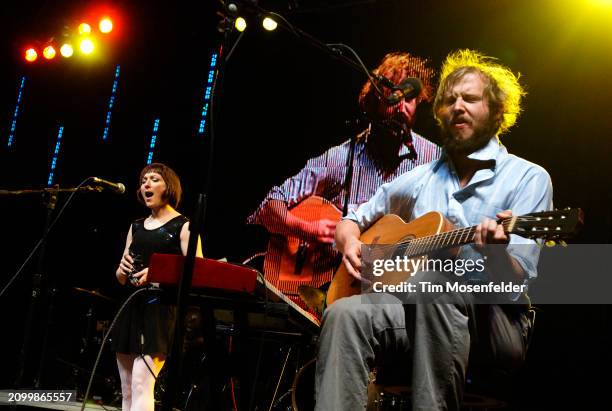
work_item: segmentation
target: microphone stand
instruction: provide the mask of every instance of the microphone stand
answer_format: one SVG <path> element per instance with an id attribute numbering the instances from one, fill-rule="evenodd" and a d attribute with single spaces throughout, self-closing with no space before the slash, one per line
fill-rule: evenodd
<path id="1" fill-rule="evenodd" d="M 57 186 L 39 189 L 7 190 L 0 190 L 0 196 L 17 196 L 33 194 L 42 194 L 46 210 L 45 222 L 43 228 L 43 235 L 37 247 L 39 248 L 36 269 L 32 276 L 32 287 L 25 322 L 22 346 L 20 350 L 18 361 L 18 369 L 14 384 L 14 388 L 20 388 L 24 382 L 24 377 L 27 377 L 26 373 L 28 354 L 32 341 L 33 325 L 36 314 L 40 308 L 42 302 L 50 306 L 47 312 L 47 324 L 43 328 L 43 336 L 38 369 L 34 382 L 34 388 L 40 388 L 42 383 L 49 333 L 49 326 L 52 320 L 53 310 L 53 299 L 57 289 L 46 290 L 47 279 L 44 268 L 46 249 L 47 237 L 52 227 L 52 216 L 57 204 L 58 194 L 68 192 L 72 193 L 81 192 L 99 192 L 103 189 L 99 187 L 83 186 L 61 189 Z M 20 273 L 19 270 L 2 291 L 3 295 Z M 46 299 L 41 301 L 42 296 Z"/>
<path id="2" fill-rule="evenodd" d="M 62 188 L 64 189 L 50 187 L 52 188 L 33 189 L 11 190 L 0 190 L 0 196 L 18 196 L 32 194 L 49 194 L 81 192 L 103 192 L 103 187 L 99 186 L 81 186 L 83 187 L 67 188 Z"/>
<path id="3" fill-rule="evenodd" d="M 202 233 L 206 222 L 207 196 L 211 189 L 213 171 L 215 134 L 214 129 L 215 112 L 214 108 L 219 101 L 221 93 L 221 87 L 225 66 L 235 47 L 243 35 L 240 35 L 232 46 L 230 42 L 230 35 L 234 29 L 233 23 L 223 28 L 223 37 L 217 59 L 218 63 L 211 89 L 211 95 L 209 113 L 209 129 L 208 138 L 209 144 L 208 167 L 205 182 L 204 193 L 199 193 L 195 211 L 190 226 L 189 243 L 177 294 L 177 315 L 173 343 L 168 354 L 166 363 L 167 371 L 166 377 L 167 385 L 162 400 L 161 411 L 174 411 L 179 389 L 179 381 L 182 375 L 183 367 L 183 355 L 185 320 L 188 298 L 192 285 L 192 279 L 198 241 L 198 235 Z M 220 404 L 219 393 L 215 388 L 214 377 L 211 372 L 210 385 L 210 391 L 211 396 L 209 399 L 210 409 L 221 409 Z M 214 338 L 214 325 L 209 324 L 205 327 L 213 330 L 207 343 L 212 347 L 215 343 Z M 208 313 L 202 317 L 207 317 L 214 321 L 214 315 Z M 208 356 L 215 362 L 214 356 Z M 229 53 L 225 54 L 226 49 L 229 49 Z"/>
<path id="4" fill-rule="evenodd" d="M 43 200 L 46 210 L 45 222 L 43 228 L 44 236 L 38 254 L 37 266 L 35 271 L 32 276 L 32 287 L 29 306 L 27 312 L 24 331 L 23 344 L 20 352 L 18 373 L 15 382 L 15 387 L 20 388 L 25 374 L 27 355 L 31 342 L 34 316 L 38 309 L 40 304 L 41 295 L 46 284 L 46 279 L 44 271 L 44 264 L 46 248 L 46 237 L 52 217 L 53 212 L 56 206 L 59 187 L 54 188 L 37 190 L 23 190 L 17 191 L 18 195 L 22 194 L 43 193 Z M 43 356 L 46 350 L 46 343 L 48 332 L 48 327 L 45 327 L 43 342 L 42 353 L 37 376 L 34 382 L 34 387 L 39 388 L 43 368 L 44 360 Z M 47 303 L 49 296 L 46 295 Z"/>

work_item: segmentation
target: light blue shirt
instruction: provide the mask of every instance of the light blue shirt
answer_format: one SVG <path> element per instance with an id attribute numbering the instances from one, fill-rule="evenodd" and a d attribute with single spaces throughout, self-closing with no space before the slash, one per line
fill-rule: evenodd
<path id="1" fill-rule="evenodd" d="M 540 166 L 508 153 L 497 137 L 493 137 L 485 147 L 470 154 L 468 158 L 485 161 L 494 160 L 492 168 L 478 170 L 463 189 L 449 157 L 445 153 L 436 161 L 417 167 L 394 180 L 381 186 L 370 200 L 362 205 L 355 211 L 351 211 L 346 218 L 356 222 L 362 232 L 384 215 L 390 213 L 398 215 L 406 221 L 415 219 L 431 211 L 439 211 L 457 227 L 467 227 L 479 224 L 485 216 L 496 220 L 496 214 L 504 210 L 512 210 L 514 216 L 552 209 L 552 184 L 549 174 Z M 536 242 L 511 234 L 507 252 L 521 264 L 529 279 L 537 277 L 537 264 L 539 256 L 539 247 Z M 466 258 L 477 251 L 471 246 L 462 247 L 461 257 Z"/>

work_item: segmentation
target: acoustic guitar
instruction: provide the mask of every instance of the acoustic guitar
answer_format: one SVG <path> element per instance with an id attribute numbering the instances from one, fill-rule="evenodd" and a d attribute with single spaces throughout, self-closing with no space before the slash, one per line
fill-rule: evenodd
<path id="1" fill-rule="evenodd" d="M 474 242 L 474 238 L 476 226 L 457 229 L 439 212 L 430 212 L 408 223 L 404 222 L 399 216 L 391 214 L 385 215 L 360 235 L 360 241 L 369 245 L 394 245 L 385 248 L 386 258 L 399 256 L 413 258 L 419 258 L 440 250 L 450 249 Z M 574 235 L 583 224 L 583 213 L 581 209 L 566 209 L 567 210 L 531 213 L 526 215 L 498 219 L 497 222 L 503 226 L 506 233 L 533 239 L 537 238 L 549 241 L 561 241 Z M 362 282 L 351 276 L 342 263 L 337 271 L 328 290 L 326 300 L 327 307 L 341 298 L 362 293 Z M 400 276 L 396 275 L 384 276 L 377 278 L 384 284 L 398 284 L 410 277 L 410 272 L 405 272 Z"/>
<path id="2" fill-rule="evenodd" d="M 336 269 L 338 258 L 338 252 L 334 250 L 331 244 L 323 244 L 304 240 L 291 235 L 271 235 L 264 263 L 264 271 L 266 279 L 284 293 L 291 295 L 298 295 L 298 287 L 302 285 L 317 287 L 330 282 Z M 342 215 L 341 211 L 326 199 L 316 196 L 310 196 L 287 211 L 296 217 L 310 222 L 324 219 L 339 221 Z"/>

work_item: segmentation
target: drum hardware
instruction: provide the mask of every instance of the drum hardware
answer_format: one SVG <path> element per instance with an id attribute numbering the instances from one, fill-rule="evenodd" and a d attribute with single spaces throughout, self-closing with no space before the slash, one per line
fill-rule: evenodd
<path id="1" fill-rule="evenodd" d="M 325 307 L 326 293 L 319 288 L 304 285 L 298 286 L 298 293 L 301 299 L 306 305 L 310 309 L 314 312 L 319 316 L 323 315 L 324 305 Z"/>

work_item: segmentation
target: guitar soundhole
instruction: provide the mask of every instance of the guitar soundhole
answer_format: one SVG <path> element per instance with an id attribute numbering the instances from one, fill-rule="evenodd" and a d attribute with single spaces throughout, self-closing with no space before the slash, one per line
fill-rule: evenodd
<path id="1" fill-rule="evenodd" d="M 414 235 L 410 234 L 402 238 L 398 241 L 398 245 L 394 250 L 392 257 L 394 259 L 397 257 L 402 257 L 405 255 L 406 247 L 406 243 L 416 238 Z"/>
<path id="2" fill-rule="evenodd" d="M 294 275 L 301 275 L 305 262 L 306 264 L 308 249 L 308 243 L 304 242 L 305 241 L 300 241 L 300 242 L 296 256 Z"/>

